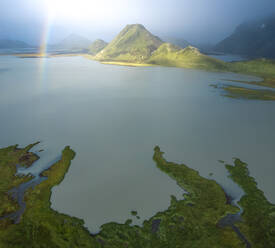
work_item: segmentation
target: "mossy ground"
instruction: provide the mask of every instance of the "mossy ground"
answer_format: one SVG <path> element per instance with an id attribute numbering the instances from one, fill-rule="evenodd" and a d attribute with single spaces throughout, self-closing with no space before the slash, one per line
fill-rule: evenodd
<path id="1" fill-rule="evenodd" d="M 0 183 L 0 217 L 16 211 L 19 206 L 17 204 L 11 197 L 7 192 L 13 188 L 18 186 L 23 183 L 31 180 L 33 178 L 27 175 L 25 176 L 15 176 L 17 170 L 16 166 L 19 165 L 23 167 L 27 167 L 31 165 L 35 161 L 38 159 L 38 156 L 28 151 L 36 144 L 32 144 L 23 149 L 19 149 L 17 145 L 8 147 L 0 150 L 0 174 L 1 178 Z"/>
<path id="2" fill-rule="evenodd" d="M 22 248 L 48 247 L 52 248 L 63 247 L 95 247 L 94 242 L 89 233 L 83 226 L 83 221 L 66 215 L 60 214 L 50 208 L 50 203 L 51 189 L 62 181 L 66 173 L 75 154 L 68 146 L 63 150 L 61 160 L 52 165 L 49 170 L 43 172 L 42 175 L 48 178 L 33 189 L 31 188 L 26 192 L 25 197 L 26 204 L 27 206 L 19 224 L 13 224 L 10 220 L 6 219 L 0 222 L 0 247 L 3 248 L 15 247 Z M 14 155 L 5 153 L 5 160 L 15 160 Z M 27 148 L 21 150 L 21 154 L 26 149 Z M 1 174 L 1 181 L 4 180 Z M 12 165 L 10 162 L 8 166 Z"/>
<path id="3" fill-rule="evenodd" d="M 143 226 L 131 226 L 132 220 L 127 220 L 125 224 L 109 223 L 103 225 L 99 234 L 93 236 L 83 227 L 84 221 L 57 212 L 51 209 L 50 204 L 51 189 L 62 181 L 76 153 L 67 146 L 62 153 L 62 158 L 41 174 L 48 179 L 28 190 L 25 195 L 27 207 L 19 224 L 14 224 L 8 220 L 1 220 L 0 225 L 0 248 L 61 247 L 96 247 L 108 247 L 112 248 L 119 247 L 147 248 L 156 247 L 197 247 L 214 248 L 245 247 L 244 243 L 230 226 L 222 228 L 216 224 L 228 213 L 235 213 L 240 210 L 228 203 L 224 190 L 215 181 L 201 177 L 198 172 L 182 164 L 178 164 L 166 161 L 159 147 L 155 147 L 153 158 L 158 168 L 175 180 L 187 193 L 182 201 L 171 195 L 171 203 L 168 209 L 158 213 L 148 220 L 143 222 Z M 258 190 L 254 179 L 249 177 L 246 165 L 239 160 L 235 160 L 235 166 L 225 165 L 232 177 L 244 190 L 246 194 L 239 203 L 244 209 L 243 222 L 237 224 L 241 231 L 255 247 L 275 247 L 274 234 L 275 229 L 274 222 L 274 216 L 275 207 L 266 200 L 262 192 Z M 0 150 L 1 157 L 5 162 L 0 164 L 1 167 L 9 166 L 14 167 L 21 157 L 28 151 L 29 147 L 18 150 L 18 153 L 14 153 L 16 146 Z M 8 177 L 13 178 L 14 174 L 9 172 Z M 136 215 L 134 209 L 131 214 Z"/>

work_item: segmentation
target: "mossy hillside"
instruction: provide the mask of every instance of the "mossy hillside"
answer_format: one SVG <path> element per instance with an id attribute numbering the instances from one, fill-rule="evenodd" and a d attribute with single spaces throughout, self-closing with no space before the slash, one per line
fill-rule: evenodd
<path id="1" fill-rule="evenodd" d="M 216 71 L 221 71 L 226 70 L 226 63 L 203 54 L 195 47 L 189 46 L 183 49 L 169 43 L 163 43 L 157 50 L 153 52 L 152 56 L 148 59 L 147 63 L 155 64 L 157 65 L 177 67 L 190 68 L 207 70 Z"/>
<path id="2" fill-rule="evenodd" d="M 89 51 L 88 53 L 92 55 L 95 55 L 102 50 L 108 45 L 108 43 L 100 39 L 96 40 L 89 46 Z"/>
<path id="3" fill-rule="evenodd" d="M 109 43 L 104 49 L 95 56 L 95 59 L 101 61 L 110 61 L 131 62 L 135 63 L 137 62 L 141 62 L 149 58 L 152 52 L 158 48 L 163 42 L 157 37 L 153 35 L 147 30 L 146 30 L 144 26 L 139 24 L 135 24 L 133 25 L 128 25 L 116 36 L 114 40 Z"/>
<path id="4" fill-rule="evenodd" d="M 237 224 L 242 233 L 248 238 L 251 243 L 252 247 L 263 248 L 269 247 L 274 248 L 275 246 L 275 205 L 268 202 L 262 191 L 258 189 L 257 184 L 254 178 L 249 175 L 249 171 L 246 164 L 239 159 L 235 159 L 234 165 L 225 165 L 230 174 L 230 178 L 240 186 L 244 190 L 245 194 L 238 203 L 244 210 L 242 215 L 243 221 Z"/>
<path id="5" fill-rule="evenodd" d="M 5 215 L 16 211 L 19 206 L 11 197 L 8 193 L 8 191 L 15 187 L 16 187 L 25 182 L 29 181 L 33 178 L 28 175 L 23 176 L 15 175 L 17 171 L 17 166 L 27 167 L 31 165 L 35 161 L 38 159 L 38 156 L 34 154 L 29 152 L 32 147 L 37 144 L 32 144 L 20 150 L 17 145 L 1 149 L 0 150 L 0 209 L 0 217 Z"/>

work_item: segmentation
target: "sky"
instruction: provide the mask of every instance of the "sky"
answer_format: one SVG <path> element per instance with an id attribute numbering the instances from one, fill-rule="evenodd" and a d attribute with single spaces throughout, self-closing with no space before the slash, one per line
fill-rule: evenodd
<path id="1" fill-rule="evenodd" d="M 237 25 L 247 20 L 258 18 L 275 13 L 275 0 L 158 0 L 101 0 L 97 1 L 93 0 L 0 0 L 0 38 L 23 40 L 31 44 L 38 45 L 44 38 L 50 43 L 57 43 L 71 33 L 82 35 L 92 40 L 99 38 L 109 41 L 127 24 L 137 23 L 141 23 L 152 33 L 161 37 L 170 37 L 180 39 L 184 39 L 194 44 L 216 43 L 228 36 L 233 32 Z"/>

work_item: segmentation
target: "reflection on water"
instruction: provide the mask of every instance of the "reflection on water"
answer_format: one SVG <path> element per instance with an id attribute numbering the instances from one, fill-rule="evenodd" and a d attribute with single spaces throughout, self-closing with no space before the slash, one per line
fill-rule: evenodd
<path id="1" fill-rule="evenodd" d="M 251 173 L 257 180 L 269 199 L 275 203 L 274 185 L 273 181 L 275 156 L 274 152 L 275 142 L 275 104 L 257 101 L 238 101 L 222 97 L 208 84 L 223 83 L 222 79 L 245 80 L 258 80 L 252 77 L 225 73 L 214 73 L 174 68 L 157 67 L 135 68 L 105 65 L 78 57 L 39 59 L 20 59 L 12 57 L 0 57 L 0 68 L 4 66 L 13 69 L 0 75 L 0 100 L 1 134 L 0 147 L 18 143 L 22 146 L 39 140 L 43 141 L 37 149 L 43 149 L 40 162 L 33 169 L 33 173 L 38 173 L 60 154 L 65 145 L 70 145 L 77 153 L 70 169 L 63 182 L 53 189 L 52 206 L 58 211 L 84 219 L 87 227 L 93 232 L 97 232 L 103 223 L 114 221 L 122 223 L 131 217 L 131 210 L 137 210 L 141 219 L 134 222 L 138 224 L 158 211 L 166 209 L 169 205 L 171 193 L 180 198 L 183 192 L 174 181 L 157 169 L 152 159 L 154 145 L 158 144 L 165 153 L 166 159 L 178 162 L 182 162 L 200 171 L 201 175 L 208 177 L 211 171 L 215 178 L 234 198 L 242 194 L 238 187 L 230 181 L 224 168 L 217 160 L 221 159 L 231 163 L 231 157 L 239 157 L 249 164 Z"/>

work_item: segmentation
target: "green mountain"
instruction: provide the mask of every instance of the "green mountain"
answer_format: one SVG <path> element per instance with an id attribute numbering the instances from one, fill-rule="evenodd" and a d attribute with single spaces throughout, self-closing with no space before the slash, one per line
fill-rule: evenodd
<path id="1" fill-rule="evenodd" d="M 4 39 L 0 40 L 0 49 L 7 49 L 24 48 L 30 48 L 31 46 L 26 43 L 25 42 L 16 40 L 15 40 Z"/>
<path id="2" fill-rule="evenodd" d="M 189 46 L 183 49 L 170 43 L 163 43 L 157 50 L 152 53 L 152 56 L 148 59 L 147 63 L 152 64 L 175 67 L 192 68 L 208 70 L 226 70 L 226 63 L 203 54 L 195 47 Z"/>
<path id="3" fill-rule="evenodd" d="M 89 50 L 89 54 L 94 55 L 95 55 L 102 50 L 108 45 L 108 43 L 100 39 L 99 39 L 95 41 L 90 45 Z"/>
<path id="4" fill-rule="evenodd" d="M 193 68 L 209 70 L 226 70 L 226 63 L 202 54 L 197 48 L 190 46 L 183 48 L 169 43 L 165 43 L 156 36 L 152 35 L 143 25 L 137 24 L 132 25 L 128 25 L 116 36 L 114 40 L 110 43 L 94 57 L 97 60 L 104 62 L 116 62 L 142 64 L 150 64 L 166 66 L 171 66 L 189 68 Z"/>
<path id="5" fill-rule="evenodd" d="M 91 41 L 86 38 L 75 34 L 71 34 L 59 43 L 53 46 L 56 49 L 64 50 L 77 51 L 88 51 L 88 50 L 92 43 L 92 41 Z"/>
<path id="6" fill-rule="evenodd" d="M 116 36 L 114 40 L 110 43 L 100 52 L 96 55 L 95 59 L 101 61 L 117 61 L 124 62 L 141 63 L 146 60 L 151 56 L 152 52 L 156 50 L 162 43 L 161 39 L 153 35 L 142 25 L 138 24 L 128 25 Z"/>
<path id="7" fill-rule="evenodd" d="M 237 54 L 243 55 L 251 57 L 258 57 L 275 58 L 275 15 L 260 20 L 256 20 L 244 23 L 238 26 L 232 35 L 227 38 L 215 46 L 215 51 L 220 52 L 228 53 Z"/>

